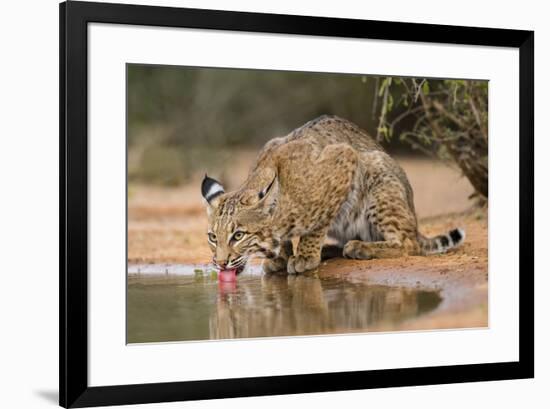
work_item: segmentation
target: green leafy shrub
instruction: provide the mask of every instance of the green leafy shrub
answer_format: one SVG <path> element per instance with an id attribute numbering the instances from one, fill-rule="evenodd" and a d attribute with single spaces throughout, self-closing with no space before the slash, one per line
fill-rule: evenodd
<path id="1" fill-rule="evenodd" d="M 396 136 L 413 147 L 429 154 L 434 154 L 445 160 L 456 163 L 481 197 L 486 199 L 488 192 L 488 82 L 471 80 L 433 80 L 425 79 L 381 77 L 376 80 L 376 98 L 380 103 L 380 108 L 375 109 L 378 115 L 377 140 L 390 140 Z M 410 126 L 398 126 L 402 121 L 413 119 Z M 399 128 L 399 135 L 394 135 L 397 128 Z"/>

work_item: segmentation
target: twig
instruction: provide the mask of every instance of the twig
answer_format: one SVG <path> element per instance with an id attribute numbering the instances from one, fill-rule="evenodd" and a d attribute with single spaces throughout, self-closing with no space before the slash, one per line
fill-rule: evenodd
<path id="1" fill-rule="evenodd" d="M 413 84 L 415 84 L 416 90 L 415 98 L 415 102 L 417 102 L 419 97 L 422 93 L 422 87 L 426 80 L 424 79 L 421 81 L 419 85 L 416 85 L 416 81 L 417 80 L 413 79 Z"/>
<path id="2" fill-rule="evenodd" d="M 378 99 L 379 78 L 380 77 L 376 77 L 375 87 L 374 94 L 373 92 L 374 97 L 372 109 L 372 118 L 374 119 L 376 116 L 377 107 Z"/>
<path id="3" fill-rule="evenodd" d="M 470 98 L 469 102 L 476 121 L 480 129 L 482 134 L 485 141 L 488 141 L 487 129 L 486 128 L 482 122 L 478 111 L 472 98 Z"/>
<path id="4" fill-rule="evenodd" d="M 390 127 L 393 128 L 398 123 L 406 117 L 410 115 L 414 114 L 424 109 L 423 108 L 422 106 L 417 106 L 419 107 L 411 108 L 407 109 L 407 110 L 399 115 L 391 122 Z"/>
<path id="5" fill-rule="evenodd" d="M 419 140 L 428 136 L 417 133 L 408 131 L 402 133 L 401 136 L 404 139 L 408 139 L 408 142 L 412 148 L 420 151 L 427 155 L 427 156 L 432 157 L 434 156 L 434 152 L 431 150 L 424 147 L 421 142 L 417 142 L 415 141 L 410 139 L 409 137 L 413 137 Z"/>
<path id="6" fill-rule="evenodd" d="M 447 111 L 440 102 L 434 100 L 432 103 L 433 107 L 439 112 L 452 121 L 460 127 L 464 129 L 468 129 L 468 125 L 466 124 L 459 118 L 453 114 Z"/>
<path id="7" fill-rule="evenodd" d="M 376 139 L 379 143 L 381 139 L 380 134 L 381 136 L 380 130 L 382 125 L 385 124 L 385 118 L 387 110 L 387 103 L 389 92 L 389 85 L 386 85 L 384 90 L 384 94 L 382 104 L 377 130 Z"/>

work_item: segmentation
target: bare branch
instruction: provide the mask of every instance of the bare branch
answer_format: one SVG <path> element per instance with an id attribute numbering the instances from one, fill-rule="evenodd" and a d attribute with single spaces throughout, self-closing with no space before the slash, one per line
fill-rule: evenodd
<path id="1" fill-rule="evenodd" d="M 389 86 L 386 85 L 384 91 L 383 99 L 379 119 L 377 130 L 376 138 L 379 143 L 381 139 L 381 134 L 380 130 L 382 126 L 385 126 L 385 119 L 387 111 L 387 104 L 389 92 Z"/>
<path id="2" fill-rule="evenodd" d="M 379 79 L 379 77 L 376 77 L 375 87 L 373 95 L 372 114 L 372 115 L 373 120 L 376 116 L 378 100 Z"/>
<path id="3" fill-rule="evenodd" d="M 468 128 L 468 125 L 463 122 L 465 121 L 463 121 L 455 115 L 449 112 L 444 108 L 442 104 L 437 101 L 433 100 L 432 103 L 433 107 L 440 113 L 455 123 L 455 124 L 464 129 Z"/>

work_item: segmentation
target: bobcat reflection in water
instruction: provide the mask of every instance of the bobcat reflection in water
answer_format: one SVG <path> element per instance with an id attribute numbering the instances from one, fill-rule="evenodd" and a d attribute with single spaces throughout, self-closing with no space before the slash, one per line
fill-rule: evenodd
<path id="1" fill-rule="evenodd" d="M 344 333 L 369 331 L 383 324 L 390 325 L 418 315 L 436 307 L 441 300 L 438 294 L 434 292 L 379 286 L 369 286 L 338 279 L 321 279 L 305 276 L 265 275 L 259 280 L 239 282 L 238 286 L 229 285 L 220 287 L 215 309 L 210 318 L 210 338 L 217 339 Z"/>
<path id="2" fill-rule="evenodd" d="M 127 339 L 129 343 L 179 341 L 238 338 L 328 334 L 372 331 L 388 327 L 436 308 L 441 300 L 437 292 L 382 286 L 370 286 L 364 283 L 352 282 L 344 278 L 320 278 L 303 275 L 298 276 L 243 274 L 236 283 L 218 283 L 216 277 L 166 274 L 158 275 L 135 274 L 128 277 L 128 294 Z"/>

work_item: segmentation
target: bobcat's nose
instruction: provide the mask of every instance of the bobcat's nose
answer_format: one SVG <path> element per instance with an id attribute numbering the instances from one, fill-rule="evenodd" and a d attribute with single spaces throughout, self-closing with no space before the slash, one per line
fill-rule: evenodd
<path id="1" fill-rule="evenodd" d="M 215 264 L 217 264 L 221 269 L 225 269 L 227 267 L 228 263 L 228 261 L 227 260 L 223 261 L 217 261 L 216 259 Z"/>

